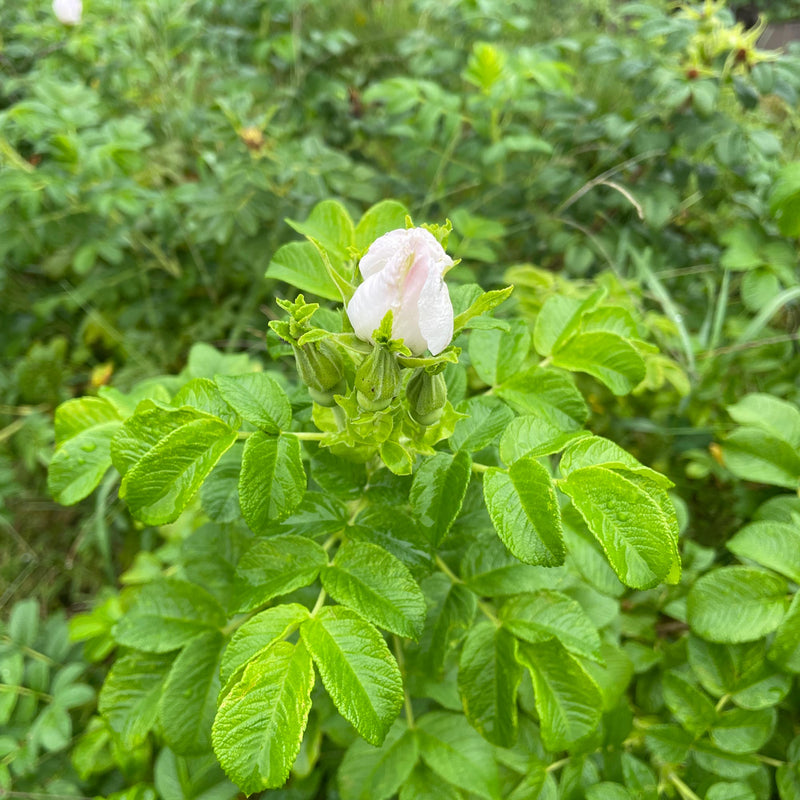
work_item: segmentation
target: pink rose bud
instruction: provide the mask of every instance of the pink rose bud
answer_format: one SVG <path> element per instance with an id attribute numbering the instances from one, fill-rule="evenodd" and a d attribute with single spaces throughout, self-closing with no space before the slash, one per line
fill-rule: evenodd
<path id="1" fill-rule="evenodd" d="M 452 340 L 454 315 L 448 289 L 443 279 L 444 272 L 454 264 L 433 234 L 421 228 L 394 230 L 380 237 L 371 245 L 358 266 L 365 280 L 356 290 L 347 307 L 347 312 L 356 335 L 363 340 L 372 342 L 372 335 L 390 309 L 393 313 L 392 339 L 402 339 L 413 354 L 418 355 L 428 350 L 434 356 L 443 351 Z"/>
<path id="2" fill-rule="evenodd" d="M 72 26 L 76 25 L 81 21 L 82 11 L 82 0 L 53 0 L 52 6 L 54 14 L 61 23 L 65 25 Z"/>

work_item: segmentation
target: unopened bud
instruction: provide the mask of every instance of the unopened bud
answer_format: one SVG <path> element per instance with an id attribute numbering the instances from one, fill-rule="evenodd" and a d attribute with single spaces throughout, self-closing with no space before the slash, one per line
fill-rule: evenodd
<path id="1" fill-rule="evenodd" d="M 430 426 L 438 423 L 443 414 L 447 399 L 447 388 L 443 373 L 430 374 L 425 368 L 420 368 L 412 377 L 407 386 L 406 392 L 410 415 L 414 421 L 423 426 Z"/>
<path id="2" fill-rule="evenodd" d="M 341 357 L 334 347 L 324 341 L 318 341 L 299 347 L 293 344 L 293 349 L 299 374 L 302 381 L 308 386 L 312 399 L 320 405 L 329 407 L 334 405 L 334 394 L 342 394 L 346 389 L 343 365 Z"/>
<path id="3" fill-rule="evenodd" d="M 356 374 L 355 380 L 356 396 L 359 406 L 366 411 L 381 411 L 388 407 L 396 395 L 401 382 L 400 369 L 395 356 L 385 346 L 377 345 L 361 365 Z"/>

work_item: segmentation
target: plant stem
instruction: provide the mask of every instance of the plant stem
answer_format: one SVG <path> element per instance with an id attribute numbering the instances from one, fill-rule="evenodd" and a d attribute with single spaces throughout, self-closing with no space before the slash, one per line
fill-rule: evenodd
<path id="1" fill-rule="evenodd" d="M 756 759 L 767 765 L 775 767 L 779 767 L 784 766 L 786 762 L 766 756 L 759 754 L 755 754 Z"/>
<path id="2" fill-rule="evenodd" d="M 701 798 L 682 781 L 678 776 L 673 773 L 669 773 L 667 777 L 674 785 L 683 799 L 684 800 L 701 800 Z"/>
<path id="3" fill-rule="evenodd" d="M 730 699 L 731 696 L 729 694 L 725 694 L 719 700 L 715 707 L 715 711 L 719 713 L 725 706 Z"/>
<path id="4" fill-rule="evenodd" d="M 406 684 L 406 676 L 404 655 L 401 640 L 399 636 L 393 634 L 393 646 L 396 658 L 401 674 L 403 682 L 404 698 L 404 705 L 408 727 L 413 729 L 414 725 L 414 717 L 411 699 Z"/>
<path id="5" fill-rule="evenodd" d="M 480 463 L 472 462 L 472 470 L 476 472 L 481 473 L 487 472 L 490 468 L 489 466 Z"/>
<path id="6" fill-rule="evenodd" d="M 324 588 L 320 590 L 320 593 L 314 606 L 310 613 L 312 617 L 321 609 L 324 604 L 327 595 Z"/>
<path id="7" fill-rule="evenodd" d="M 546 767 L 546 772 L 552 772 L 560 768 L 565 765 L 571 760 L 567 757 L 552 763 Z"/>
<path id="8" fill-rule="evenodd" d="M 327 434 L 320 432 L 291 432 L 291 434 L 301 440 L 314 441 L 319 441 L 323 439 Z"/>

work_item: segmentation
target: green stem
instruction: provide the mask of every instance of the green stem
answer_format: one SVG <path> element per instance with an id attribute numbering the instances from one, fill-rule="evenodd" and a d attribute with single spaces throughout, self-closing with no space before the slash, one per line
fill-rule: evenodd
<path id="1" fill-rule="evenodd" d="M 766 756 L 759 754 L 755 754 L 756 759 L 767 765 L 775 767 L 779 767 L 784 766 L 786 762 Z"/>
<path id="2" fill-rule="evenodd" d="M 730 694 L 725 694 L 719 700 L 715 707 L 715 711 L 720 713 L 732 696 L 728 695 Z"/>
<path id="3" fill-rule="evenodd" d="M 437 554 L 435 558 L 435 562 L 438 568 L 454 583 L 463 584 L 463 580 L 458 577 L 449 567 L 443 559 Z M 493 610 L 487 603 L 481 600 L 477 600 L 477 604 L 482 613 L 496 625 L 500 624 L 498 619 Z"/>
<path id="4" fill-rule="evenodd" d="M 546 767 L 546 772 L 552 772 L 560 768 L 565 765 L 571 760 L 567 757 L 552 763 Z"/>
<path id="5" fill-rule="evenodd" d="M 291 432 L 291 435 L 293 435 L 299 439 L 305 441 L 319 441 L 323 439 L 327 434 L 323 432 Z"/>
<path id="6" fill-rule="evenodd" d="M 47 693 L 41 692 L 22 686 L 16 686 L 5 684 L 0 684 L 0 692 L 13 693 L 23 695 L 36 697 L 48 701 L 52 701 L 53 697 Z"/>
<path id="7" fill-rule="evenodd" d="M 320 593 L 314 606 L 310 613 L 313 618 L 317 613 L 323 606 L 327 596 L 325 589 L 324 588 L 320 590 Z"/>
<path id="8" fill-rule="evenodd" d="M 472 469 L 474 472 L 483 473 L 487 472 L 491 468 L 487 465 L 481 464 L 482 463 L 472 462 Z"/>
<path id="9" fill-rule="evenodd" d="M 414 728 L 414 717 L 411 699 L 406 684 L 406 675 L 404 655 L 401 640 L 399 636 L 393 634 L 393 647 L 398 665 L 403 679 L 404 697 L 404 706 L 408 728 Z"/>
<path id="10" fill-rule="evenodd" d="M 51 666 L 57 664 L 54 660 L 42 653 L 24 645 L 15 645 L 22 653 L 31 658 L 42 661 Z M 15 644 L 9 636 L 3 635 L 0 638 L 0 643 L 7 644 Z"/>
<path id="11" fill-rule="evenodd" d="M 667 777 L 674 785 L 683 799 L 684 800 L 700 800 L 702 799 L 674 773 L 669 773 Z"/>

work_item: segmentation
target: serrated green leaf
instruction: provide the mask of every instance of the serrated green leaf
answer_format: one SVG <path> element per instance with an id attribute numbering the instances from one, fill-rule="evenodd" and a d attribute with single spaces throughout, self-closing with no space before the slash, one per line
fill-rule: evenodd
<path id="1" fill-rule="evenodd" d="M 107 721 L 111 729 L 118 735 L 123 748 L 131 749 L 140 745 L 157 720 L 160 697 L 174 656 L 131 652 L 120 657 L 111 668 L 98 698 L 98 709 Z"/>
<path id="2" fill-rule="evenodd" d="M 776 774 L 776 782 L 780 797 L 780 800 L 795 800 L 800 794 L 800 764 L 785 764 L 778 767 Z"/>
<path id="3" fill-rule="evenodd" d="M 567 560 L 573 563 L 583 577 L 601 593 L 613 597 L 620 597 L 626 590 L 609 563 L 598 541 L 588 529 L 585 522 L 573 505 L 571 504 L 562 509 L 562 518 L 568 554 Z"/>
<path id="4" fill-rule="evenodd" d="M 289 219 L 285 220 L 289 226 L 302 235 L 315 239 L 322 245 L 332 258 L 341 261 L 348 260 L 348 249 L 355 244 L 355 230 L 353 222 L 345 207 L 339 201 L 328 199 L 316 204 L 304 222 L 299 222 Z"/>
<path id="5" fill-rule="evenodd" d="M 560 512 L 552 480 L 546 469 L 532 457 L 524 457 L 514 462 L 507 471 L 491 467 L 484 475 L 484 495 L 486 506 L 498 535 L 511 553 L 525 563 L 546 566 L 558 566 L 564 562 L 565 554 Z"/>
<path id="6" fill-rule="evenodd" d="M 716 783 L 710 786 L 705 796 L 705 800 L 758 800 L 753 790 L 748 784 L 741 782 L 726 782 Z M 800 783 L 797 787 L 800 788 Z"/>
<path id="7" fill-rule="evenodd" d="M 707 691 L 716 696 L 729 694 L 738 706 L 753 710 L 774 706 L 785 697 L 791 685 L 791 678 L 779 672 L 775 666 L 766 661 L 763 644 L 759 642 L 729 645 L 712 643 L 691 635 L 688 644 L 688 657 L 690 665 Z"/>
<path id="8" fill-rule="evenodd" d="M 410 491 L 410 501 L 411 507 L 423 530 L 433 545 L 437 546 L 446 536 L 460 512 L 471 476 L 471 458 L 467 452 L 460 451 L 453 455 L 441 452 L 424 460 L 415 474 Z"/>
<path id="9" fill-rule="evenodd" d="M 131 606 L 117 624 L 113 632 L 115 638 L 120 644 L 148 652 L 162 653 L 181 648 L 197 635 L 211 629 L 220 628 L 226 623 L 226 615 L 215 599 L 200 586 L 173 579 L 161 579 L 148 584 L 139 589 Z"/>
<path id="10" fill-rule="evenodd" d="M 233 675 L 257 654 L 276 642 L 285 638 L 299 627 L 300 623 L 309 617 L 308 611 L 304 606 L 294 603 L 279 605 L 265 610 L 255 615 L 242 624 L 235 632 L 223 653 L 220 668 L 220 680 L 226 685 Z"/>
<path id="11" fill-rule="evenodd" d="M 725 778 L 730 778 L 734 779 L 745 778 L 755 773 L 759 768 L 759 762 L 753 757 L 749 755 L 740 755 L 726 752 L 705 741 L 694 742 L 691 750 L 693 758 L 702 769 Z"/>
<path id="12" fill-rule="evenodd" d="M 461 450 L 469 452 L 475 452 L 481 450 L 489 445 L 503 432 L 514 416 L 510 408 L 497 398 L 478 396 L 459 403 L 456 410 L 465 417 L 458 420 L 454 431 L 449 440 L 451 446 L 454 451 Z"/>
<path id="13" fill-rule="evenodd" d="M 269 264 L 265 274 L 266 279 L 282 281 L 301 291 L 311 293 L 328 300 L 341 301 L 338 289 L 329 275 L 321 255 L 315 246 L 309 241 L 288 243 L 278 249 Z"/>
<path id="14" fill-rule="evenodd" d="M 403 702 L 403 688 L 401 674 L 382 637 L 376 629 L 355 612 L 341 606 L 322 607 L 315 617 L 304 622 L 300 627 L 301 637 L 308 647 L 327 691 L 339 711 L 367 741 L 375 745 L 381 744 L 395 719 Z"/>
<path id="15" fill-rule="evenodd" d="M 559 470 L 564 477 L 568 477 L 570 473 L 582 468 L 592 466 L 605 466 L 612 469 L 620 469 L 638 474 L 651 480 L 657 485 L 665 489 L 671 488 L 675 484 L 664 475 L 642 464 L 634 457 L 614 442 L 599 436 L 588 435 L 578 440 L 570 443 L 565 450 L 559 462 Z"/>
<path id="16" fill-rule="evenodd" d="M 124 477 L 128 471 L 133 466 L 159 443 L 176 430 L 196 420 L 213 418 L 198 410 L 187 407 L 179 408 L 168 408 L 158 405 L 149 399 L 138 404 L 135 414 L 127 419 L 115 435 L 111 444 L 111 454 L 113 465 L 123 477 L 123 488 L 125 484 Z"/>
<path id="17" fill-rule="evenodd" d="M 577 469 L 559 484 L 559 489 L 568 495 L 603 549 L 612 567 L 621 581 L 631 587 L 644 589 L 654 586 L 667 576 L 675 560 L 673 531 L 659 504 L 647 493 L 633 482 L 605 467 L 594 466 Z"/>
<path id="18" fill-rule="evenodd" d="M 796 489 L 800 480 L 800 455 L 789 443 L 755 427 L 742 427 L 729 434 L 721 444 L 722 457 L 725 465 L 734 475 L 742 479 Z"/>
<path id="19" fill-rule="evenodd" d="M 510 327 L 508 331 L 494 329 L 476 330 L 470 334 L 468 349 L 471 363 L 481 380 L 490 386 L 494 386 L 503 382 L 517 373 L 527 357 L 531 342 L 530 330 L 525 320 L 513 319 L 508 321 Z"/>
<path id="20" fill-rule="evenodd" d="M 472 628 L 465 639 L 459 663 L 458 686 L 468 721 L 486 740 L 500 747 L 513 747 L 517 737 L 517 692 L 522 675 L 516 656 L 517 647 L 516 640 L 502 628 L 497 628 L 492 622 L 483 622 Z"/>
<path id="21" fill-rule="evenodd" d="M 262 651 L 248 663 L 240 679 L 221 701 L 212 729 L 212 740 L 215 753 L 227 775 L 247 794 L 283 785 L 299 752 L 311 705 L 311 692 L 314 682 L 314 672 L 310 655 L 302 641 L 296 645 L 281 640 Z"/>
<path id="22" fill-rule="evenodd" d="M 469 725 L 463 715 L 436 711 L 420 717 L 417 724 L 421 757 L 430 769 L 449 783 L 488 800 L 497 800 L 499 796 L 498 773 L 491 746 Z"/>
<path id="23" fill-rule="evenodd" d="M 549 641 L 536 644 L 520 643 L 520 660 L 530 669 L 534 688 L 537 713 L 540 719 L 542 739 L 546 747 L 553 752 L 564 749 L 591 733 L 597 726 L 600 719 L 602 700 L 598 688 L 573 656 L 557 641 Z"/>
<path id="24" fill-rule="evenodd" d="M 88 396 L 69 400 L 61 404 L 56 408 L 54 419 L 55 440 L 57 448 L 62 446 L 66 441 L 87 430 L 110 423 L 121 422 L 122 418 L 116 408 L 107 399 L 97 397 Z"/>
<path id="25" fill-rule="evenodd" d="M 794 673 L 800 673 L 800 592 L 796 592 L 793 597 L 789 609 L 777 629 L 773 640 L 768 652 L 769 659 L 784 670 Z"/>
<path id="26" fill-rule="evenodd" d="M 645 743 L 648 750 L 655 759 L 668 763 L 678 764 L 686 761 L 689 749 L 693 741 L 694 737 L 676 724 L 657 724 L 649 726 L 645 734 Z"/>
<path id="27" fill-rule="evenodd" d="M 390 730 L 381 746 L 376 748 L 362 739 L 356 739 L 346 752 L 338 769 L 337 778 L 342 800 L 386 800 L 395 794 L 409 776 L 418 758 L 418 748 L 416 736 L 403 722 L 397 720 Z"/>
<path id="28" fill-rule="evenodd" d="M 509 297 L 513 290 L 513 286 L 509 286 L 502 289 L 489 291 L 480 293 L 475 300 L 471 303 L 469 307 L 457 315 L 454 320 L 454 336 L 467 327 L 472 327 L 472 321 L 478 319 L 501 304 Z"/>
<path id="29" fill-rule="evenodd" d="M 581 311 L 584 304 L 580 299 L 560 294 L 553 294 L 544 302 L 536 318 L 533 340 L 536 351 L 543 356 L 550 356 L 554 349 L 557 342 L 562 343 L 568 339 L 570 334 L 574 334 L 577 330 L 580 321 Z"/>
<path id="30" fill-rule="evenodd" d="M 160 441 L 131 467 L 125 475 L 125 489 L 124 498 L 133 516 L 148 525 L 161 525 L 174 521 L 183 511 L 224 452 L 229 449 L 236 439 L 236 433 L 220 420 L 205 416 L 175 430 Z"/>
<path id="31" fill-rule="evenodd" d="M 288 429 L 292 419 L 290 402 L 285 392 L 275 380 L 266 373 L 248 373 L 236 376 L 216 376 L 215 381 L 224 400 L 243 418 L 264 432 L 276 434 Z"/>
<path id="32" fill-rule="evenodd" d="M 696 736 L 703 734 L 712 724 L 716 717 L 714 706 L 701 690 L 694 686 L 682 676 L 675 672 L 667 672 L 662 677 L 662 685 L 665 702 L 670 711 L 686 731 Z"/>
<path id="33" fill-rule="evenodd" d="M 500 440 L 500 455 L 502 460 L 509 465 L 520 458 L 526 456 L 537 458 L 557 452 L 578 438 L 589 436 L 587 431 L 565 431 L 545 417 L 533 415 L 524 415 L 513 419 L 507 427 Z"/>
<path id="34" fill-rule="evenodd" d="M 568 376 L 557 370 L 535 367 L 511 378 L 495 389 L 495 393 L 521 413 L 534 415 L 546 419 L 559 429 L 566 431 L 576 431 L 581 429 L 588 418 L 589 412 L 582 395 Z"/>
<path id="35" fill-rule="evenodd" d="M 213 521 L 221 523 L 232 522 L 241 517 L 239 504 L 238 483 L 244 446 L 236 442 L 219 460 L 201 487 L 200 497 L 203 509 Z"/>
<path id="36" fill-rule="evenodd" d="M 418 585 L 405 565 L 381 547 L 365 542 L 352 541 L 344 544 L 338 551 L 332 564 L 322 570 L 321 580 L 324 588 L 337 602 L 352 608 L 373 624 L 404 637 L 416 639 L 422 631 L 426 612 L 425 599 Z"/>
<path id="37" fill-rule="evenodd" d="M 172 399 L 171 404 L 177 408 L 188 406 L 220 419 L 232 428 L 238 428 L 241 420 L 238 414 L 224 400 L 217 385 L 211 380 L 207 378 L 195 378 L 184 385 Z"/>
<path id="38" fill-rule="evenodd" d="M 461 575 L 466 585 L 479 596 L 494 597 L 520 593 L 541 585 L 556 573 L 552 568 L 539 567 L 522 563 L 509 552 L 496 537 L 485 537 L 470 545 L 461 563 Z"/>
<path id="39" fill-rule="evenodd" d="M 736 403 L 727 407 L 728 412 L 733 419 L 741 425 L 759 428 L 779 439 L 784 440 L 796 449 L 800 447 L 800 409 L 793 404 L 767 394 L 753 393 L 746 396 Z"/>
<path id="40" fill-rule="evenodd" d="M 710 734 L 711 741 L 719 748 L 727 752 L 739 754 L 755 753 L 763 747 L 772 736 L 776 723 L 776 713 L 774 708 L 769 708 L 758 710 L 750 710 L 738 708 L 724 712 L 714 724 Z"/>
<path id="41" fill-rule="evenodd" d="M 775 630 L 782 621 L 786 608 L 787 583 L 783 578 L 754 569 L 734 566 L 716 569 L 698 579 L 689 592 L 687 604 L 688 622 L 694 632 L 712 642 L 730 643 L 754 641 Z"/>
<path id="42" fill-rule="evenodd" d="M 741 559 L 749 560 L 782 574 L 796 583 L 800 583 L 800 530 L 797 525 L 772 521 L 757 521 L 745 526 L 726 543 L 726 547 Z"/>
<path id="43" fill-rule="evenodd" d="M 462 800 L 463 796 L 457 788 L 446 781 L 420 762 L 412 771 L 408 778 L 401 788 L 398 800 Z"/>
<path id="44" fill-rule="evenodd" d="M 326 552 L 321 546 L 307 538 L 289 535 L 257 539 L 242 557 L 237 566 L 237 575 L 242 581 L 239 587 L 237 608 L 241 611 L 248 611 L 267 602 L 275 597 L 313 583 L 328 561 Z"/>
<path id="45" fill-rule="evenodd" d="M 586 800 L 632 800 L 632 796 L 626 788 L 620 784 L 606 781 L 587 787 Z"/>
<path id="46" fill-rule="evenodd" d="M 282 434 L 277 437 L 269 436 L 259 431 L 248 437 L 245 447 L 239 481 L 239 497 L 242 513 L 249 527 L 257 534 L 267 533 L 272 525 L 288 517 L 302 501 L 306 486 L 306 477 L 302 462 L 300 442 L 295 436 Z"/>
<path id="47" fill-rule="evenodd" d="M 405 221 L 408 211 L 404 205 L 394 200 L 384 200 L 370 207 L 363 215 L 356 226 L 354 234 L 355 238 L 355 247 L 362 251 L 369 247 L 377 238 L 392 230 L 405 228 Z"/>
<path id="48" fill-rule="evenodd" d="M 174 661 L 161 694 L 159 713 L 162 729 L 167 743 L 174 752 L 185 755 L 207 752 L 211 747 L 211 728 L 216 712 L 220 681 L 218 676 L 221 650 L 225 640 L 219 631 L 211 631 L 198 636 L 190 642 Z"/>
<path id="49" fill-rule="evenodd" d="M 572 371 L 586 372 L 601 381 L 616 395 L 624 395 L 630 393 L 644 378 L 646 373 L 644 360 L 635 348 L 624 339 L 616 334 L 600 331 L 593 331 L 577 334 L 555 353 L 552 359 L 553 365 Z"/>
<path id="50" fill-rule="evenodd" d="M 532 644 L 549 641 L 555 638 L 569 651 L 579 656 L 597 661 L 602 661 L 600 653 L 600 639 L 597 630 L 582 608 L 576 601 L 560 592 L 549 590 L 540 590 L 532 593 L 524 593 L 510 599 L 502 606 L 501 617 L 503 626 L 516 636 Z"/>
<path id="51" fill-rule="evenodd" d="M 111 441 L 122 424 L 118 419 L 107 422 L 101 422 L 71 435 L 65 439 L 55 452 L 48 467 L 47 485 L 50 495 L 59 503 L 66 506 L 73 505 L 88 496 L 97 486 L 112 463 L 110 449 Z"/>
<path id="52" fill-rule="evenodd" d="M 422 583 L 428 606 L 428 612 L 423 632 L 418 646 L 417 655 L 422 671 L 428 672 L 437 678 L 441 676 L 445 662 L 450 651 L 460 642 L 472 625 L 477 608 L 477 599 L 474 593 L 460 583 L 450 583 L 449 579 L 441 573 L 437 573 Z"/>

